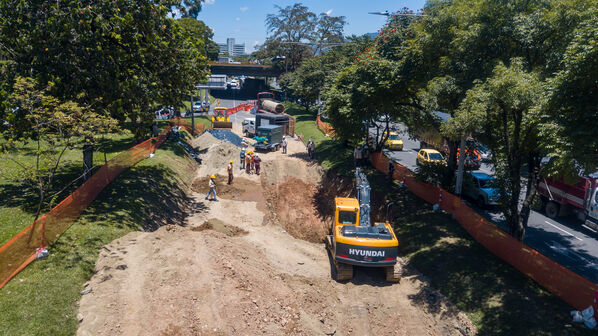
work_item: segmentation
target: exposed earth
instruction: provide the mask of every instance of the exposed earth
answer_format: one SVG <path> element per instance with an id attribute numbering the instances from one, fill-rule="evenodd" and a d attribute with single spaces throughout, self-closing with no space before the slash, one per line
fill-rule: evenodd
<path id="1" fill-rule="evenodd" d="M 196 180 L 189 192 L 193 197 L 187 220 L 179 225 L 164 226 L 153 232 L 134 232 L 114 241 L 104 247 L 97 262 L 94 276 L 85 286 L 79 309 L 79 335 L 388 335 L 471 335 L 477 332 L 469 319 L 444 297 L 433 289 L 422 275 L 403 261 L 404 274 L 400 284 L 385 283 L 383 270 L 357 268 L 352 282 L 337 282 L 331 277 L 333 268 L 323 241 L 332 220 L 322 213 L 329 205 L 328 196 L 346 192 L 347 188 L 323 181 L 326 176 L 318 165 L 305 159 L 305 148 L 301 141 L 290 139 L 287 156 L 277 152 L 260 154 L 263 160 L 261 176 L 245 174 L 238 166 L 238 147 L 204 134 L 192 142 L 200 150 L 203 165 L 196 167 Z M 203 200 L 207 189 L 207 176 L 216 173 L 219 202 Z M 232 186 L 226 186 L 226 165 L 230 159 L 235 161 L 235 180 Z"/>

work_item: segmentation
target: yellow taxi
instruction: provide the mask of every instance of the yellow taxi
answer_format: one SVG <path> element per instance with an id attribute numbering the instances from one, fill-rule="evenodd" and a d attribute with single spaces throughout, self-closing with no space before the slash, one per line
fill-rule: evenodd
<path id="1" fill-rule="evenodd" d="M 418 153 L 417 155 L 416 162 L 417 165 L 438 164 L 442 164 L 446 165 L 446 163 L 443 156 L 437 150 L 431 149 L 421 149 Z"/>
<path id="2" fill-rule="evenodd" d="M 398 133 L 394 132 L 390 132 L 383 146 L 391 150 L 397 150 L 402 151 L 403 149 L 403 142 Z"/>

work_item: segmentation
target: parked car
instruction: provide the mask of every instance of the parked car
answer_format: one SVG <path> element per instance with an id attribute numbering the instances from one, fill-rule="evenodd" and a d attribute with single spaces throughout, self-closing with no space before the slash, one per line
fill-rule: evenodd
<path id="1" fill-rule="evenodd" d="M 480 154 L 481 160 L 483 162 L 488 162 L 492 160 L 492 154 L 490 150 L 485 146 L 481 144 L 478 143 L 477 145 L 477 149 Z"/>
<path id="2" fill-rule="evenodd" d="M 388 137 L 384 143 L 384 147 L 389 149 L 391 150 L 395 150 L 402 151 L 403 149 L 403 142 L 401 138 L 398 133 L 394 132 L 390 132 L 388 136 Z"/>
<path id="3" fill-rule="evenodd" d="M 156 121 L 157 120 L 166 120 L 174 117 L 174 109 L 171 107 L 162 107 L 160 108 L 154 112 Z"/>
<path id="4" fill-rule="evenodd" d="M 195 102 L 192 106 L 192 110 L 195 112 L 199 112 L 203 111 L 204 107 L 204 105 L 202 101 L 197 101 L 199 102 Z"/>
<path id="5" fill-rule="evenodd" d="M 431 149 L 420 149 L 420 150 L 417 155 L 416 162 L 417 166 L 418 165 L 441 164 L 446 165 L 446 161 L 445 161 L 443 156 L 437 150 Z"/>
<path id="6" fill-rule="evenodd" d="M 479 172 L 474 172 L 464 174 L 463 187 L 463 196 L 475 201 L 478 207 L 483 208 L 490 205 L 498 205 L 499 203 L 500 193 L 496 183 L 496 179 L 488 174 Z"/>

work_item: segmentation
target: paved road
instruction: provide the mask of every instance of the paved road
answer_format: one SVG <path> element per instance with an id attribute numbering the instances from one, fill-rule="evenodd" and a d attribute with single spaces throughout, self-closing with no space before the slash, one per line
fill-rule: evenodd
<path id="1" fill-rule="evenodd" d="M 527 232 L 524 242 L 530 246 L 564 266 L 591 281 L 598 284 L 598 233 L 581 225 L 581 222 L 573 218 L 560 218 L 556 220 L 551 219 L 538 212 L 532 211 L 529 219 Z M 401 132 L 404 144 L 403 151 L 385 151 L 389 157 L 412 170 L 416 167 L 416 158 L 419 147 L 419 141 L 410 139 L 403 128 Z M 503 215 L 496 209 L 476 209 L 482 214 L 502 228 L 506 229 Z M 483 164 L 479 171 L 493 175 L 493 167 L 487 164 Z M 370 130 L 370 136 L 376 136 L 375 127 Z"/>

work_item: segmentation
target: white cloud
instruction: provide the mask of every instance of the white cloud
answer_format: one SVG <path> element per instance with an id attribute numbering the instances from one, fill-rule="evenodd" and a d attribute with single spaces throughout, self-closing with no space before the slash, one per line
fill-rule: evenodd
<path id="1" fill-rule="evenodd" d="M 329 16 L 332 14 L 333 10 L 334 9 L 330 9 L 324 13 Z"/>
<path id="2" fill-rule="evenodd" d="M 240 7 L 240 11 L 243 12 L 247 12 L 245 11 L 249 10 L 249 7 L 245 6 L 244 7 Z"/>
<path id="3" fill-rule="evenodd" d="M 204 0 L 204 3 L 210 5 L 214 4 L 215 2 L 215 0 Z"/>
<path id="4" fill-rule="evenodd" d="M 240 17 L 236 17 L 235 20 L 236 21 L 240 21 L 241 20 Z"/>
<path id="5" fill-rule="evenodd" d="M 255 40 L 253 44 L 253 46 L 254 48 L 260 45 L 260 42 L 257 40 Z"/>

